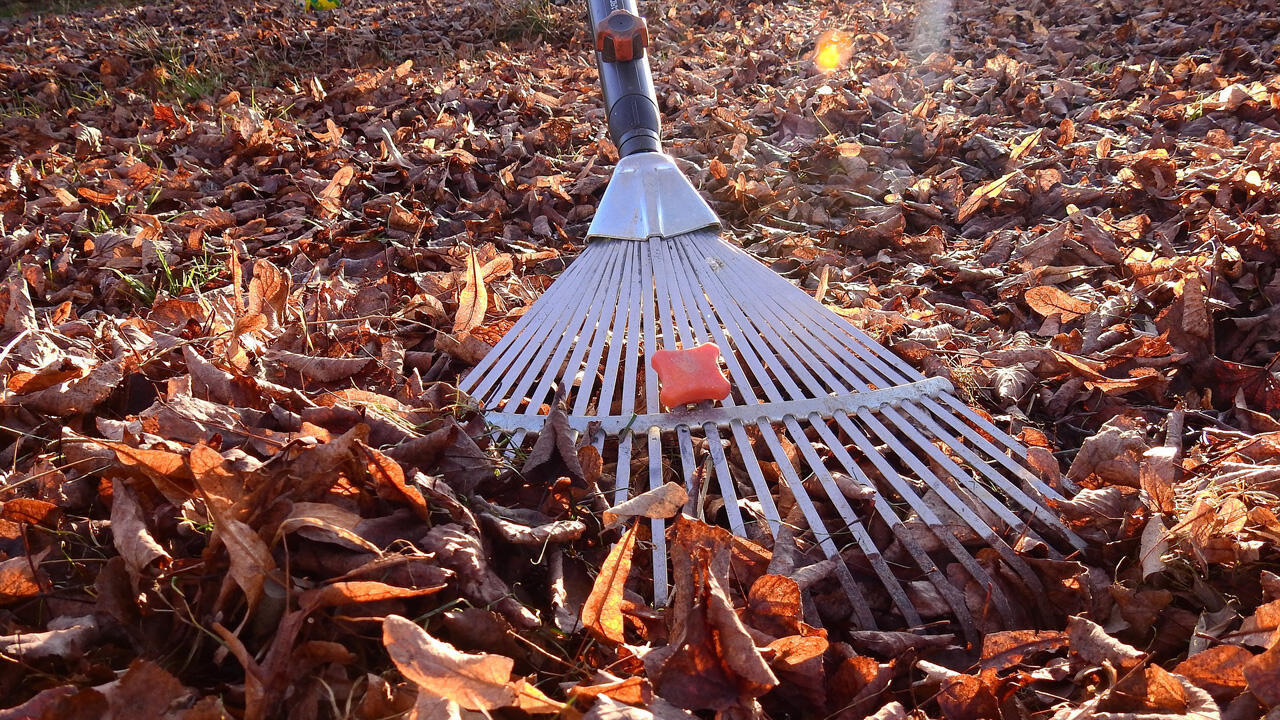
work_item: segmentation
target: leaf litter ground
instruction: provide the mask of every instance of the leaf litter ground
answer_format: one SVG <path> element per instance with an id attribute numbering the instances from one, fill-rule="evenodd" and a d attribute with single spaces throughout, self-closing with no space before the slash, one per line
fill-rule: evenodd
<path id="1" fill-rule="evenodd" d="M 1092 547 L 1063 563 L 1026 552 L 1047 590 L 1014 625 L 994 623 L 980 588 L 954 572 L 986 636 L 967 648 L 942 614 L 912 633 L 866 582 L 884 631 L 859 630 L 802 525 L 754 543 L 718 529 L 715 494 L 670 528 L 675 596 L 665 611 L 648 606 L 647 518 L 686 506 L 682 488 L 664 488 L 603 516 L 614 469 L 560 431 L 518 456 L 495 454 L 477 412 L 452 386 L 572 259 L 617 155 L 606 139 L 578 8 L 528 0 L 489 5 L 355 0 L 333 13 L 305 13 L 286 3 L 225 2 L 104 7 L 0 19 L 0 225 L 3 506 L 0 510 L 0 702 L 0 717 L 397 717 L 730 718 L 1261 717 L 1280 705 L 1280 520 L 1280 326 L 1277 21 L 1264 3 L 893 3 L 689 3 L 648 5 L 668 146 L 747 249 L 924 370 L 948 378 L 1027 446 L 1036 469 L 1085 489 L 1058 509 Z M 1018 577 L 980 553 L 991 574 L 1018 596 Z"/>

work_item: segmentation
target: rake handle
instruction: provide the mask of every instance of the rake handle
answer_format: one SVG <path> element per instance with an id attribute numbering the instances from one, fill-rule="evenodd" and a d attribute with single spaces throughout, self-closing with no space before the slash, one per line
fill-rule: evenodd
<path id="1" fill-rule="evenodd" d="M 647 56 L 641 41 L 636 42 L 640 52 L 633 54 L 629 47 L 620 52 L 614 52 L 612 46 L 602 51 L 600 42 L 613 42 L 607 26 L 601 26 L 606 19 L 626 21 L 626 17 L 615 15 L 621 11 L 639 18 L 636 0 L 588 0 L 590 36 L 596 41 L 596 58 L 605 104 L 610 136 L 622 157 L 641 152 L 661 152 L 660 115 Z"/>

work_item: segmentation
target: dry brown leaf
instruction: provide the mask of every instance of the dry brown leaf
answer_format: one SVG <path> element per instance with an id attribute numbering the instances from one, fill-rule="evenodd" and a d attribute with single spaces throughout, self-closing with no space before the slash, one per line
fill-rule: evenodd
<path id="1" fill-rule="evenodd" d="M 539 625 L 538 618 L 513 597 L 510 588 L 493 570 L 488 561 L 488 554 L 477 537 L 469 534 L 459 525 L 450 523 L 433 527 L 419 543 L 425 551 L 434 552 L 440 565 L 456 573 L 459 591 L 478 605 L 485 606 L 491 605 L 517 628 L 527 630 Z"/>
<path id="2" fill-rule="evenodd" d="M 1102 713 L 1143 713 L 1156 712 L 1168 717 L 1182 717 L 1188 712 L 1191 699 L 1182 681 L 1157 665 L 1149 665 L 1125 674 L 1102 698 L 1097 707 Z"/>
<path id="3" fill-rule="evenodd" d="M 1254 657 L 1253 653 L 1241 647 L 1232 645 L 1220 645 L 1192 655 L 1174 668 L 1174 672 L 1185 677 L 1191 682 L 1209 692 L 1213 697 L 1221 702 L 1227 702 L 1244 692 L 1248 685 L 1243 670 Z"/>
<path id="4" fill-rule="evenodd" d="M 1167 533 L 1163 523 L 1163 516 L 1158 513 L 1151 515 L 1144 527 L 1139 541 L 1139 561 L 1144 581 L 1152 575 L 1161 572 L 1165 567 L 1165 554 L 1170 550 L 1170 545 L 1167 539 Z"/>
<path id="5" fill-rule="evenodd" d="M 1048 285 L 1040 285 L 1028 289 L 1024 295 L 1024 299 L 1032 310 L 1045 317 L 1058 314 L 1064 322 L 1069 322 L 1092 311 L 1093 305 L 1085 301 L 1070 295 L 1056 287 Z"/>
<path id="6" fill-rule="evenodd" d="M 999 196 L 1001 192 L 1005 189 L 1013 178 L 1021 174 L 1021 170 L 1015 170 L 1001 177 L 982 186 L 969 195 L 961 207 L 956 217 L 956 222 L 962 224 L 966 222 L 984 206 L 986 202 Z"/>
<path id="7" fill-rule="evenodd" d="M 375 602 L 416 597 L 437 592 L 446 586 L 442 585 L 428 587 L 408 588 L 395 586 L 375 581 L 337 581 L 303 592 L 300 598 L 300 606 L 308 612 L 327 607 L 358 603 Z"/>
<path id="8" fill-rule="evenodd" d="M 423 521 L 429 521 L 430 510 L 420 490 L 408 484 L 402 467 L 393 459 L 363 442 L 357 442 L 354 446 L 358 454 L 363 456 L 367 472 L 372 479 L 379 496 L 390 500 L 406 503 Z"/>
<path id="9" fill-rule="evenodd" d="M 291 282 L 289 275 L 282 271 L 267 259 L 259 259 L 254 265 L 252 278 L 249 285 L 248 314 L 262 313 L 270 320 L 272 325 L 278 325 L 284 318 Z"/>
<path id="10" fill-rule="evenodd" d="M 625 518 L 637 517 L 654 518 L 670 518 L 677 514 L 688 501 L 688 495 L 684 486 L 678 483 L 668 482 L 621 503 L 604 512 L 603 517 L 606 528 L 612 528 L 622 523 Z"/>
<path id="11" fill-rule="evenodd" d="M 104 686 L 95 687 L 106 697 L 112 713 L 107 720 L 128 720 L 132 718 L 171 718 L 170 708 L 184 705 L 193 692 L 167 670 L 150 661 L 139 659 L 133 661 L 122 677 Z"/>
<path id="12" fill-rule="evenodd" d="M 1099 664 L 1105 660 L 1110 662 L 1115 667 L 1125 670 L 1133 668 L 1146 657 L 1144 653 L 1108 635 L 1102 627 L 1087 619 L 1079 616 L 1071 616 L 1068 621 L 1067 632 L 1070 649 L 1090 663 Z"/>
<path id="13" fill-rule="evenodd" d="M 467 266 L 464 277 L 464 283 L 459 295 L 459 305 L 453 328 L 453 334 L 459 336 L 483 324 L 488 305 L 488 294 L 481 268 L 474 249 L 467 256 Z"/>
<path id="14" fill-rule="evenodd" d="M 76 660 L 99 639 L 99 626 L 93 615 L 77 617 L 62 616 L 51 620 L 45 632 L 22 632 L 10 635 L 0 636 L 0 652 L 9 658 L 25 662 L 51 659 Z"/>
<path id="15" fill-rule="evenodd" d="M 1179 453 L 1176 448 L 1161 446 L 1149 450 L 1143 453 L 1143 460 L 1140 470 L 1140 486 L 1150 499 L 1152 510 L 1161 513 L 1170 513 L 1174 511 L 1174 485 L 1177 479 L 1178 468 L 1176 464 Z"/>
<path id="16" fill-rule="evenodd" d="M 677 705 L 690 709 L 738 710 L 747 713 L 755 699 L 778 685 L 778 680 L 734 609 L 727 592 L 735 542 L 728 531 L 679 515 L 668 532 L 675 590 L 668 616 L 671 624 L 669 645 L 647 653 L 644 658 L 647 675 L 653 680 L 657 693 Z"/>
<path id="17" fill-rule="evenodd" d="M 643 707 L 650 704 L 653 696 L 651 683 L 644 677 L 631 677 L 626 679 L 601 684 L 585 685 L 580 684 L 569 689 L 567 694 L 579 704 L 584 705 L 599 698 L 608 698 L 619 703 Z"/>
<path id="18" fill-rule="evenodd" d="M 1039 143 L 1045 132 L 1044 128 L 1039 128 L 1012 146 L 1010 153 L 1010 160 L 1016 162 L 1020 160 L 1034 147 Z"/>
<path id="19" fill-rule="evenodd" d="M 90 411 L 106 400 L 121 383 L 125 373 L 136 362 L 131 356 L 124 356 L 98 365 L 84 377 L 68 380 L 47 388 L 21 396 L 21 405 L 31 411 L 54 415 L 66 416 Z"/>
<path id="20" fill-rule="evenodd" d="M 111 524 L 113 543 L 125 562 L 136 587 L 143 578 L 153 576 L 156 571 L 161 571 L 170 564 L 172 559 L 168 552 L 157 543 L 147 528 L 141 509 L 131 489 L 120 480 L 112 480 Z"/>
<path id="21" fill-rule="evenodd" d="M 323 190 L 319 193 L 318 198 L 321 208 L 321 217 L 331 217 L 339 212 L 341 208 L 341 197 L 344 191 L 354 178 L 355 174 L 355 168 L 349 165 L 344 165 L 335 173 L 333 177 Z"/>
<path id="22" fill-rule="evenodd" d="M 751 627 L 778 638 L 801 634 L 802 615 L 801 590 L 796 581 L 789 577 L 768 574 L 762 576 L 753 583 L 749 591 L 744 619 Z"/>
<path id="23" fill-rule="evenodd" d="M 1203 283 L 1199 271 L 1193 269 L 1185 278 L 1183 287 L 1182 302 L 1182 329 L 1192 336 L 1207 339 L 1211 338 L 1213 329 Z"/>
<path id="24" fill-rule="evenodd" d="M 311 540 L 331 543 L 354 550 L 364 550 L 381 555 L 381 549 L 356 533 L 354 529 L 361 519 L 357 514 L 328 503 L 299 502 L 294 504 L 288 517 L 280 523 L 276 537 L 277 542 L 283 535 L 294 532 Z"/>
<path id="25" fill-rule="evenodd" d="M 590 594 L 584 604 L 581 615 L 583 626 L 599 639 L 620 644 L 625 640 L 625 629 L 622 607 L 624 589 L 630 569 L 639 524 L 637 520 L 611 549 L 597 576 Z"/>
<path id="26" fill-rule="evenodd" d="M 32 498 L 13 498 L 3 503 L 0 518 L 10 522 L 43 525 L 47 527 L 55 526 L 62 512 L 58 506 L 49 502 Z"/>
<path id="27" fill-rule="evenodd" d="M 269 576 L 274 574 L 276 566 L 268 546 L 250 526 L 238 520 L 225 516 L 215 519 L 215 534 L 227 548 L 230 561 L 229 575 L 244 592 L 250 608 L 255 607 L 262 593 Z"/>
<path id="28" fill-rule="evenodd" d="M 1036 653 L 1056 650 L 1064 646 L 1068 640 L 1066 634 L 1056 631 L 1014 630 L 989 633 L 983 639 L 981 662 L 983 670 L 990 669 L 999 671 L 1020 663 L 1028 656 Z"/>
<path id="29" fill-rule="evenodd" d="M 938 695 L 937 700 L 944 720 L 981 720 L 1001 717 L 998 700 L 981 676 L 962 674 L 954 677 L 944 686 Z"/>
<path id="30" fill-rule="evenodd" d="M 267 356 L 272 360 L 299 373 L 309 379 L 326 383 L 348 378 L 365 370 L 374 359 L 370 357 L 360 358 L 333 358 L 302 355 L 282 350 L 271 350 Z"/>
<path id="31" fill-rule="evenodd" d="M 44 585 L 49 581 L 40 568 L 40 564 L 49 551 L 47 548 L 32 556 L 19 555 L 0 562 L 0 606 L 6 605 L 40 595 L 45 591 Z"/>
<path id="32" fill-rule="evenodd" d="M 1266 708 L 1274 708 L 1280 705 L 1280 643 L 1275 643 L 1268 650 L 1249 661 L 1242 669 L 1242 673 L 1249 689 Z"/>
<path id="33" fill-rule="evenodd" d="M 510 680 L 515 661 L 499 655 L 463 653 L 450 644 L 433 637 L 415 623 L 397 615 L 390 615 L 383 621 L 383 643 L 393 661 L 405 677 L 432 695 L 448 699 L 467 709 L 491 710 L 516 704 L 516 688 Z"/>

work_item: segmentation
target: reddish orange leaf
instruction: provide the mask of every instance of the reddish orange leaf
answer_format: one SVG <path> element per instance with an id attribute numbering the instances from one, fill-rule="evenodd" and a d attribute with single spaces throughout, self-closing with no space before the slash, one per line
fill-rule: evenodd
<path id="1" fill-rule="evenodd" d="M 1094 308 L 1092 304 L 1074 297 L 1054 286 L 1043 285 L 1030 288 L 1026 292 L 1024 298 L 1031 309 L 1043 316 L 1048 317 L 1054 314 L 1059 314 L 1064 322 L 1073 320 L 1089 312 Z"/>

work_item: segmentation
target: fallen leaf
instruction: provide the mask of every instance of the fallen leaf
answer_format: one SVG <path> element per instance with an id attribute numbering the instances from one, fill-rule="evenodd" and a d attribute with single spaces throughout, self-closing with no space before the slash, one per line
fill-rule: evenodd
<path id="1" fill-rule="evenodd" d="M 112 486 L 111 523 L 113 543 L 125 562 L 136 587 L 143 578 L 150 578 L 167 567 L 172 561 L 170 554 L 157 543 L 148 529 L 140 507 L 132 491 L 122 481 L 114 480 Z"/>
<path id="2" fill-rule="evenodd" d="M 1009 184 L 1012 179 L 1022 173 L 1019 169 L 1005 175 L 980 187 L 967 197 L 956 216 L 956 222 L 962 224 L 966 222 L 984 206 L 986 202 L 997 197 Z"/>
<path id="3" fill-rule="evenodd" d="M 332 382 L 350 377 L 365 370 L 374 359 L 370 358 L 330 358 L 301 355 L 281 350 L 273 350 L 267 355 L 270 359 L 297 372 L 307 378 L 319 382 Z"/>
<path id="4" fill-rule="evenodd" d="M 1108 635 L 1102 627 L 1087 619 L 1079 616 L 1071 616 L 1068 621 L 1067 630 L 1069 647 L 1088 662 L 1096 664 L 1107 661 L 1116 667 L 1125 670 L 1133 668 L 1146 657 L 1144 653 Z"/>
<path id="5" fill-rule="evenodd" d="M 1280 706 L 1280 643 L 1272 645 L 1268 650 L 1247 662 L 1241 670 L 1243 676 L 1249 689 L 1264 707 L 1273 708 Z"/>
<path id="6" fill-rule="evenodd" d="M 464 278 L 464 283 L 459 296 L 459 307 L 452 330 L 453 334 L 459 336 L 482 324 L 488 307 L 488 294 L 481 268 L 474 250 L 467 256 L 467 266 Z"/>
<path id="7" fill-rule="evenodd" d="M 84 651 L 98 642 L 100 631 L 98 624 L 93 616 L 65 617 L 51 619 L 45 632 L 25 632 L 0 636 L 0 653 L 22 662 L 28 662 L 51 659 L 74 660 L 80 658 Z"/>
<path id="8" fill-rule="evenodd" d="M 516 704 L 515 686 L 510 682 L 514 661 L 509 658 L 485 653 L 473 654 L 461 652 L 452 645 L 433 637 L 415 623 L 397 615 L 390 615 L 383 621 L 383 642 L 390 657 L 405 677 L 434 696 L 446 698 L 467 709 L 487 711 Z"/>
<path id="9" fill-rule="evenodd" d="M 46 549 L 32 556 L 19 555 L 0 562 L 0 605 L 5 605 L 42 594 L 46 590 L 42 586 L 47 580 L 39 569 L 40 563 L 49 551 Z"/>
<path id="10" fill-rule="evenodd" d="M 1246 690 L 1248 685 L 1244 672 L 1245 667 L 1253 660 L 1255 654 L 1241 647 L 1232 645 L 1219 645 L 1190 656 L 1175 667 L 1174 672 L 1185 677 L 1191 682 L 1207 691 L 1219 702 L 1228 702 Z"/>
<path id="11" fill-rule="evenodd" d="M 1057 313 L 1064 322 L 1069 322 L 1092 311 L 1093 305 L 1070 295 L 1055 286 L 1042 285 L 1028 289 L 1025 293 L 1024 298 L 1030 308 L 1046 318 Z"/>
<path id="12" fill-rule="evenodd" d="M 638 522 L 633 525 L 611 549 L 596 578 L 590 594 L 583 606 L 581 615 L 583 626 L 599 639 L 620 644 L 625 638 L 622 608 L 624 588 L 629 574 L 638 526 Z"/>
<path id="13" fill-rule="evenodd" d="M 675 516 L 688 501 L 688 495 L 683 485 L 671 481 L 625 501 L 605 511 L 603 515 L 606 529 L 622 524 L 624 518 L 638 517 L 653 518 L 669 518 Z"/>

